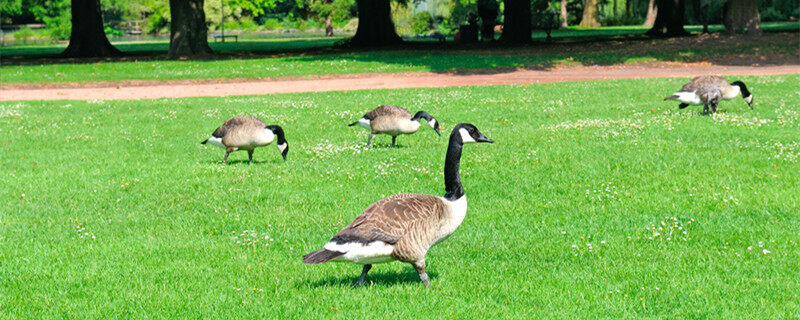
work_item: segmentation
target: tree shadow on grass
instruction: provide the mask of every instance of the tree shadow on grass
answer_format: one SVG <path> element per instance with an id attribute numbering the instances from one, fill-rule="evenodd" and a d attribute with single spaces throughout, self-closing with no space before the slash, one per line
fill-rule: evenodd
<path id="1" fill-rule="evenodd" d="M 375 272 L 375 266 L 367 276 L 365 282 L 364 287 L 380 286 L 381 287 L 390 287 L 403 284 L 408 284 L 417 285 L 424 287 L 417 273 L 409 266 L 408 270 L 404 270 L 400 272 L 393 272 L 389 271 L 383 272 Z M 315 281 L 309 281 L 304 283 L 298 284 L 298 286 L 315 287 L 353 287 L 357 282 L 360 275 L 360 270 L 353 269 L 353 276 L 348 276 L 330 277 Z M 427 273 L 432 281 L 437 277 L 437 273 L 428 271 Z"/>

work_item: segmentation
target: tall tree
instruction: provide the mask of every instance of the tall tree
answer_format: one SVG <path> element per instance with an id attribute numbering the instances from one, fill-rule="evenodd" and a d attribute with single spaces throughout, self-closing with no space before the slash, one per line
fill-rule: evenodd
<path id="1" fill-rule="evenodd" d="M 645 21 L 643 25 L 648 27 L 652 27 L 654 24 L 657 16 L 658 10 L 656 6 L 655 0 L 649 0 L 648 3 L 648 9 Z"/>
<path id="2" fill-rule="evenodd" d="M 758 6 L 760 1 L 756 0 L 730 0 L 725 4 L 723 18 L 723 23 L 727 32 L 732 34 L 746 31 L 749 36 L 757 36 L 761 35 L 762 31 L 760 27 L 760 16 Z"/>
<path id="3" fill-rule="evenodd" d="M 600 27 L 598 7 L 598 0 L 584 0 L 584 3 L 582 19 L 579 25 L 580 27 L 595 28 Z"/>
<path id="4" fill-rule="evenodd" d="M 561 0 L 560 3 L 560 28 L 564 29 L 568 28 L 568 21 L 567 0 Z"/>
<path id="5" fill-rule="evenodd" d="M 105 34 L 99 0 L 71 0 L 71 10 L 72 14 L 71 21 L 72 27 L 69 45 L 61 54 L 66 57 L 96 57 L 120 55 L 120 51 L 111 45 Z"/>
<path id="6" fill-rule="evenodd" d="M 664 37 L 685 35 L 689 33 L 683 28 L 685 5 L 684 0 L 658 0 L 657 3 L 658 10 L 655 21 L 652 28 L 648 30 L 647 35 L 658 37 Z"/>
<path id="7" fill-rule="evenodd" d="M 396 32 L 391 16 L 391 9 L 390 0 L 357 0 L 358 14 L 358 25 L 356 33 L 350 41 L 350 45 L 361 46 L 377 46 L 393 44 L 403 42 Z"/>
<path id="8" fill-rule="evenodd" d="M 213 53 L 212 49 L 208 46 L 206 18 L 203 6 L 205 0 L 169 0 L 171 17 L 170 34 L 170 44 L 168 54 L 170 58 L 209 55 Z"/>
<path id="9" fill-rule="evenodd" d="M 513 44 L 520 44 L 529 43 L 531 40 L 532 27 L 531 22 L 531 0 L 505 0 L 503 32 L 500 38 L 501 41 Z"/>

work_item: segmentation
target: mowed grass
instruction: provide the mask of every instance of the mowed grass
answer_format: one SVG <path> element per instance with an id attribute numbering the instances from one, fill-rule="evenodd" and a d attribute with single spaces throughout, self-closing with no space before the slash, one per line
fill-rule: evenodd
<path id="1" fill-rule="evenodd" d="M 678 111 L 676 103 L 660 101 L 687 79 L 653 79 L 484 87 L 358 91 L 264 96 L 118 101 L 6 102 L 0 105 L 0 262 L 0 313 L 2 318 L 362 318 L 367 317 L 450 318 L 795 318 L 800 316 L 800 205 L 800 94 L 796 89 L 800 76 L 742 77 L 756 97 L 753 111 L 740 99 L 722 102 L 718 116 L 700 116 L 698 107 Z M 467 217 L 455 234 L 429 251 L 427 261 L 433 289 L 425 290 L 410 265 L 397 262 L 374 266 L 364 288 L 351 288 L 362 268 L 351 264 L 303 265 L 300 256 L 318 248 L 374 201 L 402 191 L 443 195 L 442 169 L 447 141 L 425 126 L 415 135 L 398 137 L 400 148 L 388 149 L 391 138 L 379 135 L 373 148 L 365 148 L 366 132 L 346 125 L 379 104 L 394 104 L 431 113 L 448 129 L 460 122 L 471 122 L 497 143 L 465 146 L 461 172 L 469 203 Z M 222 149 L 199 145 L 221 122 L 235 115 L 250 115 L 284 126 L 291 149 L 285 163 L 273 145 L 256 151 L 257 164 L 247 165 L 247 153 L 234 153 L 228 166 L 221 165 Z"/>
<path id="2" fill-rule="evenodd" d="M 776 56 L 796 59 L 798 51 L 797 33 L 779 33 L 778 39 L 753 41 L 736 38 L 724 41 L 712 39 L 702 45 L 695 45 L 696 37 L 650 40 L 639 38 L 616 43 L 584 43 L 538 44 L 527 47 L 442 47 L 417 45 L 413 51 L 407 48 L 363 51 L 348 51 L 329 49 L 314 51 L 308 48 L 328 47 L 340 39 L 282 39 L 263 41 L 245 41 L 238 43 L 213 44 L 219 55 L 215 59 L 199 60 L 166 60 L 163 54 L 167 47 L 166 43 L 121 44 L 121 49 L 134 54 L 119 61 L 91 60 L 27 60 L 18 58 L 44 50 L 54 55 L 60 48 L 49 47 L 11 48 L 0 51 L 8 60 L 0 67 L 0 85 L 85 83 L 100 81 L 148 81 L 279 78 L 369 73 L 432 72 L 454 72 L 474 70 L 537 69 L 568 65 L 605 65 L 646 62 L 711 62 L 721 64 L 747 64 L 763 62 Z M 607 28 L 599 30 L 568 30 L 554 36 L 562 41 L 569 38 L 579 39 L 598 34 L 615 35 L 632 35 L 644 33 L 647 29 L 635 28 Z M 149 50 L 156 50 L 161 56 L 143 54 Z"/>

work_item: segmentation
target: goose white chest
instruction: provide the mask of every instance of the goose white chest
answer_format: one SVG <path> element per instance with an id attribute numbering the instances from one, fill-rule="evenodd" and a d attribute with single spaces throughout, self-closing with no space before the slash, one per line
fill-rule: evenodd
<path id="1" fill-rule="evenodd" d="M 457 200 L 451 201 L 445 198 L 441 198 L 445 206 L 445 218 L 443 220 L 438 233 L 433 244 L 435 244 L 445 239 L 455 232 L 455 231 L 461 224 L 466 216 L 467 208 L 467 202 L 466 195 L 464 195 Z"/>

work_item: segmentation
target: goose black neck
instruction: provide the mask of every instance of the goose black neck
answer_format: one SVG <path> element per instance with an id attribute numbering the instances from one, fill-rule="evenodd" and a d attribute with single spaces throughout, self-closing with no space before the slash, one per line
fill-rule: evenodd
<path id="1" fill-rule="evenodd" d="M 282 145 L 286 143 L 284 132 L 280 126 L 274 125 L 270 125 L 272 126 L 267 126 L 266 128 L 272 131 L 276 135 L 277 139 L 277 143 L 278 145 Z"/>
<path id="2" fill-rule="evenodd" d="M 465 195 L 460 178 L 459 167 L 463 144 L 457 131 L 454 131 L 449 140 L 449 145 L 447 150 L 444 169 L 446 193 L 444 197 L 448 200 L 453 201 L 458 199 Z"/>
<path id="3" fill-rule="evenodd" d="M 740 90 L 741 93 L 743 98 L 746 98 L 751 95 L 750 91 L 748 89 L 745 84 L 741 81 L 736 81 L 731 84 L 734 85 L 739 86 Z"/>

